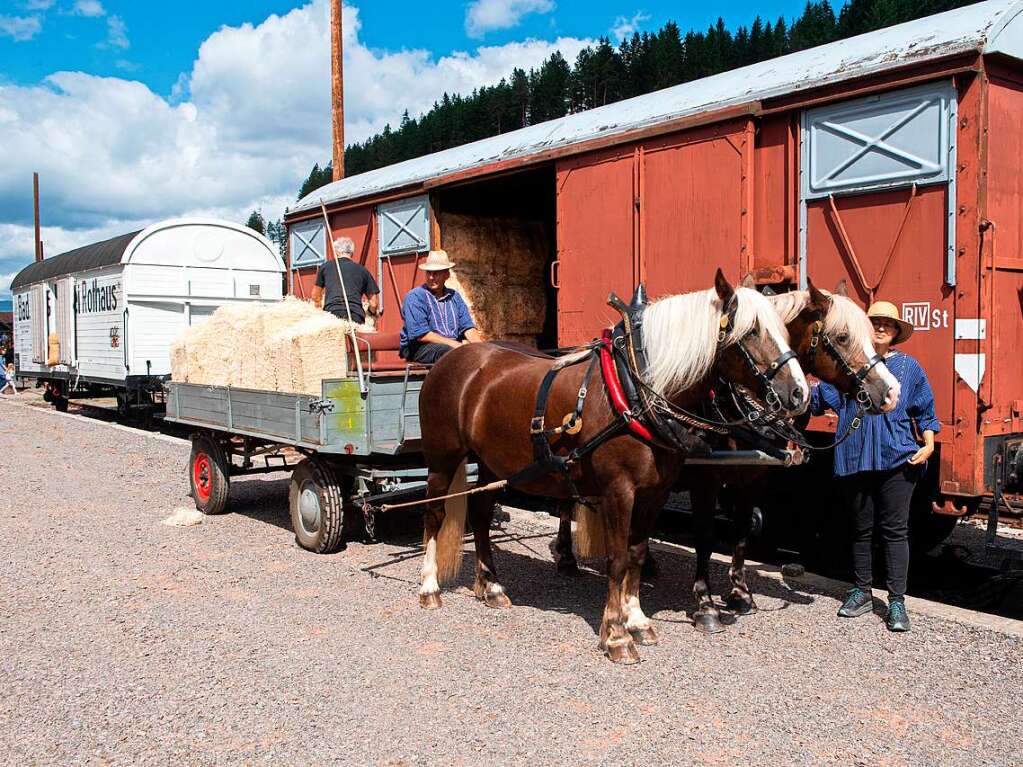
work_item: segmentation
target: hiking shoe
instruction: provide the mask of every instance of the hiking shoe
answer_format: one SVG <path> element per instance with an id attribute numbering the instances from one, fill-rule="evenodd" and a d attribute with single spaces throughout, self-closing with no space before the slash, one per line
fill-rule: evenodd
<path id="1" fill-rule="evenodd" d="M 868 591 L 855 587 L 848 592 L 846 599 L 837 614 L 839 617 L 850 618 L 860 617 L 872 610 L 872 594 Z"/>
<path id="2" fill-rule="evenodd" d="M 896 632 L 906 632 L 910 631 L 910 621 L 903 600 L 891 600 L 885 618 L 885 624 L 889 631 Z"/>

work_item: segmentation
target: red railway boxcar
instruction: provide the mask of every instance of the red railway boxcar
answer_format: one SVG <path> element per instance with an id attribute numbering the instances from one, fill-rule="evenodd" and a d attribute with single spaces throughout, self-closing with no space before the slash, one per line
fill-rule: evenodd
<path id="1" fill-rule="evenodd" d="M 420 276 L 414 267 L 424 251 L 441 246 L 482 275 L 500 275 L 519 264 L 514 290 L 536 291 L 530 339 L 543 346 L 587 341 L 613 319 L 605 301 L 610 290 L 626 295 L 642 280 L 652 295 L 704 288 L 719 264 L 735 279 L 751 271 L 758 282 L 782 289 L 804 285 L 807 277 L 828 288 L 843 278 L 864 305 L 876 296 L 895 302 L 917 331 L 904 348 L 922 362 L 934 386 L 941 425 L 933 484 L 918 504 L 940 528 L 994 496 L 993 510 L 1023 488 L 1023 192 L 1023 3 L 992 0 L 641 96 L 341 180 L 309 194 L 287 215 L 292 293 L 309 295 L 315 267 L 325 256 L 320 200 L 326 204 L 332 235 L 347 234 L 356 241 L 358 257 L 379 275 L 386 309 L 380 330 L 394 331 L 401 327 L 397 304 Z M 810 424 L 817 431 L 833 430 L 833 422 L 823 417 Z"/>

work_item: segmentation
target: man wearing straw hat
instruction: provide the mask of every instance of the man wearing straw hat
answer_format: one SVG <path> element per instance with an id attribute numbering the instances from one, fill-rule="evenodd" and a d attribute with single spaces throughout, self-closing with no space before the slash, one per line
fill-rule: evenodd
<path id="1" fill-rule="evenodd" d="M 353 261 L 354 243 L 350 237 L 340 236 L 333 241 L 336 263 L 325 262 L 319 266 L 312 292 L 313 303 L 341 319 L 358 324 L 365 322 L 366 312 L 363 307 L 362 296 L 366 296 L 369 315 L 375 316 L 379 315 L 379 288 L 369 271 L 360 264 Z"/>
<path id="2" fill-rule="evenodd" d="M 913 326 L 902 319 L 894 304 L 879 300 L 870 306 L 867 312 L 874 329 L 873 345 L 901 386 L 897 406 L 891 412 L 864 416 L 861 426 L 834 449 L 834 468 L 843 496 L 853 515 L 855 530 L 853 548 L 855 583 L 838 612 L 839 617 L 854 618 L 872 612 L 872 547 L 875 521 L 880 528 L 884 544 L 889 605 L 884 622 L 890 631 L 909 631 L 910 625 L 904 599 L 907 582 L 909 558 L 908 526 L 914 488 L 927 469 L 927 461 L 934 449 L 934 437 L 941 427 L 935 416 L 933 394 L 925 372 L 915 358 L 891 348 L 912 336 Z M 857 413 L 855 398 L 844 396 L 832 386 L 822 382 L 813 387 L 810 410 L 817 415 L 830 408 L 839 415 L 837 433 L 843 433 Z"/>
<path id="3" fill-rule="evenodd" d="M 403 326 L 400 337 L 400 354 L 403 359 L 423 364 L 432 364 L 448 351 L 464 343 L 478 342 L 482 339 L 461 296 L 455 291 L 444 286 L 454 264 L 449 261 L 447 253 L 441 249 L 430 252 L 424 262 L 418 268 L 425 272 L 425 284 L 415 288 L 407 294 L 402 305 Z"/>

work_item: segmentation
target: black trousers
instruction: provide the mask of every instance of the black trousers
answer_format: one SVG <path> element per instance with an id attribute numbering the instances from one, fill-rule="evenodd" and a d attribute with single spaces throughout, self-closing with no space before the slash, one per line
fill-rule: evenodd
<path id="1" fill-rule="evenodd" d="M 436 362 L 446 353 L 454 347 L 439 343 L 425 343 L 413 342 L 409 347 L 406 358 L 409 361 L 424 364 L 432 364 Z"/>
<path id="2" fill-rule="evenodd" d="M 903 598 L 906 592 L 909 560 L 908 532 L 911 501 L 915 486 L 922 472 L 922 468 L 908 463 L 890 470 L 861 472 L 842 478 L 841 487 L 852 515 L 854 528 L 853 559 L 856 586 L 869 591 L 873 582 L 872 548 L 875 523 L 879 527 L 883 538 L 886 563 L 886 582 L 889 598 Z"/>

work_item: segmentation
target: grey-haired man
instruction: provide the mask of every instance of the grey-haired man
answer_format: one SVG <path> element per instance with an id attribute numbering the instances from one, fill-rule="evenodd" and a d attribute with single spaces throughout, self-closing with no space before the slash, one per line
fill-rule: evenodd
<path id="1" fill-rule="evenodd" d="M 362 297 L 366 295 L 368 312 L 374 316 L 379 316 L 379 287 L 368 270 L 353 260 L 355 249 L 353 239 L 344 236 L 334 239 L 334 252 L 337 259 L 337 264 L 327 261 L 319 266 L 312 292 L 313 303 L 343 320 L 349 320 L 349 311 L 352 321 L 359 324 L 364 323 L 366 313 L 363 308 Z M 339 267 L 344 280 L 344 290 L 338 274 Z"/>

